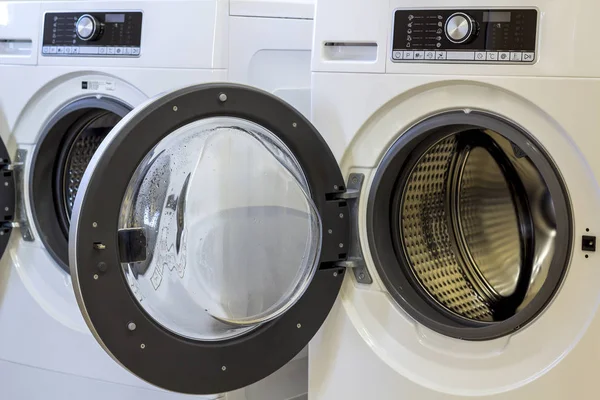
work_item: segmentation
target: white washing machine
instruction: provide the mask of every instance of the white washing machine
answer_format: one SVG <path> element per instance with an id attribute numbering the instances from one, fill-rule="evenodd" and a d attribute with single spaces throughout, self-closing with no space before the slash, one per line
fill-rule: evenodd
<path id="1" fill-rule="evenodd" d="M 73 203 L 81 176 L 93 153 L 106 135 L 129 111 L 162 92 L 204 82 L 236 81 L 256 86 L 273 93 L 308 114 L 310 99 L 310 54 L 314 5 L 307 1 L 199 1 L 0 2 L 0 130 L 8 151 L 2 155 L 8 192 L 3 196 L 4 220 L 1 236 L 6 253 L 2 260 L 2 291 L 0 313 L 0 357 L 11 391 L 29 393 L 34 389 L 22 377 L 49 372 L 46 380 L 54 383 L 41 391 L 74 395 L 95 386 L 94 392 L 100 399 L 126 385 L 141 389 L 128 389 L 127 396 L 173 396 L 156 390 L 118 366 L 96 345 L 80 313 L 73 291 L 68 264 L 68 233 Z M 286 399 L 306 393 L 307 358 L 304 349 L 292 361 L 269 378 L 247 388 L 227 395 L 232 399 L 261 398 Z M 73 374 L 73 385 L 57 384 Z M 11 229 L 18 225 L 12 234 L 10 246 L 8 240 Z"/>
<path id="2" fill-rule="evenodd" d="M 595 210 L 600 201 L 598 182 L 600 171 L 598 136 L 593 133 L 600 122 L 599 58 L 593 51 L 595 19 L 600 5 L 592 1 L 487 1 L 391 1 L 375 6 L 369 1 L 331 1 L 318 3 L 313 54 L 312 119 L 339 161 L 348 185 L 355 227 L 348 252 L 352 258 L 337 305 L 310 346 L 309 378 L 311 399 L 446 399 L 471 396 L 499 399 L 532 399 L 597 398 L 595 368 L 600 359 L 598 307 L 600 274 L 596 244 L 600 221 Z"/>

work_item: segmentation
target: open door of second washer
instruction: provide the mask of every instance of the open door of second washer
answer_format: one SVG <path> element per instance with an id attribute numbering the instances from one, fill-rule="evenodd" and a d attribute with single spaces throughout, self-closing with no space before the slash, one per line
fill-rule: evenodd
<path id="1" fill-rule="evenodd" d="M 14 175 L 14 169 L 4 140 L 0 139 L 0 258 L 5 256 L 14 224 L 16 208 L 16 189 L 15 185 L 16 181 Z M 0 286 L 5 282 L 0 282 Z"/>
<path id="2" fill-rule="evenodd" d="M 220 393 L 243 387 L 270 375 L 294 357 L 316 333 L 332 307 L 342 283 L 344 253 L 349 236 L 343 177 L 329 147 L 311 124 L 298 111 L 271 95 L 249 87 L 227 84 L 209 84 L 182 89 L 149 101 L 128 114 L 109 134 L 92 159 L 81 182 L 74 207 L 69 238 L 71 273 L 78 302 L 87 324 L 100 344 L 115 360 L 140 378 L 165 389 L 192 394 Z"/>

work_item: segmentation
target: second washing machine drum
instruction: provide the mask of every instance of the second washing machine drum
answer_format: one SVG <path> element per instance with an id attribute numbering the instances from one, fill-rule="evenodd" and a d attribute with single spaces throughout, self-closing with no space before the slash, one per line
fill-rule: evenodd
<path id="1" fill-rule="evenodd" d="M 397 217 L 399 221 L 399 240 L 412 273 L 423 290 L 438 303 L 455 315 L 471 320 L 491 322 L 509 318 L 529 303 L 545 280 L 554 251 L 555 211 L 545 183 L 537 169 L 519 148 L 500 135 L 490 130 L 472 130 L 456 133 L 445 137 L 427 148 L 413 165 L 402 189 L 397 195 Z"/>
<path id="2" fill-rule="evenodd" d="M 100 110 L 92 110 L 71 127 L 71 131 L 66 138 L 67 143 L 63 147 L 57 163 L 57 193 L 60 200 L 59 205 L 66 221 L 70 219 L 78 188 L 85 171 L 94 154 L 104 139 L 116 124 L 120 121 L 121 117 L 111 112 Z"/>
<path id="3" fill-rule="evenodd" d="M 73 207 L 81 179 L 94 154 L 106 136 L 121 119 L 119 115 L 112 112 L 100 109 L 90 109 L 78 118 L 70 127 L 66 133 L 55 164 L 54 185 L 54 192 L 59 220 L 65 233 L 68 234 Z"/>
<path id="4" fill-rule="evenodd" d="M 33 218 L 40 234 L 40 238 L 48 252 L 63 270 L 69 273 L 68 260 L 68 238 L 71 216 L 76 195 L 84 173 L 94 154 L 107 135 L 130 110 L 129 106 L 107 98 L 86 97 L 65 105 L 44 127 L 32 158 L 30 189 L 30 196 Z"/>

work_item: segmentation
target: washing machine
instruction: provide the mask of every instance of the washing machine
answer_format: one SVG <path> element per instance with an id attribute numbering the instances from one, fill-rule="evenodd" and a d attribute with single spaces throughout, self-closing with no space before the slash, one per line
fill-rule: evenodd
<path id="1" fill-rule="evenodd" d="M 71 281 L 68 256 L 68 234 L 75 197 L 84 171 L 92 156 L 109 132 L 133 109 L 159 93 L 204 82 L 241 82 L 261 88 L 292 104 L 303 113 L 310 113 L 310 54 L 314 5 L 307 1 L 201 1 L 0 2 L 0 129 L 6 150 L 1 153 L 3 176 L 1 247 L 6 253 L 2 259 L 2 292 L 0 312 L 0 367 L 15 393 L 31 393 L 36 390 L 22 377 L 43 375 L 39 390 L 68 396 L 91 391 L 100 398 L 123 389 L 122 395 L 167 398 L 173 397 L 138 379 L 114 363 L 95 342 L 77 305 Z M 292 360 L 271 376 L 245 389 L 226 394 L 231 399 L 271 398 L 284 399 L 305 395 L 306 391 L 307 367 L 306 350 L 297 349 Z"/>
<path id="2" fill-rule="evenodd" d="M 311 399 L 443 399 L 487 396 L 496 399 L 535 399 L 595 398 L 595 367 L 600 359 L 597 310 L 600 280 L 596 244 L 600 221 L 594 211 L 599 201 L 598 137 L 594 134 L 600 105 L 599 60 L 593 51 L 595 18 L 600 10 L 597 2 L 515 1 L 389 1 L 376 6 L 367 1 L 333 1 L 317 3 L 313 54 L 312 119 L 341 164 L 353 227 L 347 248 L 349 258 L 340 298 L 310 347 L 309 378 Z"/>

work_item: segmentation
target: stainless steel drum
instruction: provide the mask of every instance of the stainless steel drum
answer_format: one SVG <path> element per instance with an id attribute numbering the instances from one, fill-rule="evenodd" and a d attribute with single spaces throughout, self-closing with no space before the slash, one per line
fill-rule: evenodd
<path id="1" fill-rule="evenodd" d="M 33 221 L 39 234 L 39 238 L 48 252 L 60 267 L 68 273 L 68 235 L 73 204 L 85 169 L 102 141 L 114 126 L 130 111 L 131 107 L 112 98 L 94 95 L 80 98 L 65 105 L 46 123 L 41 131 L 31 158 L 29 189 L 29 199 Z"/>
<path id="2" fill-rule="evenodd" d="M 556 227 L 553 205 L 544 180 L 529 158 L 516 146 L 500 135 L 490 130 L 470 130 L 455 132 L 439 140 L 425 150 L 414 165 L 402 190 L 399 217 L 401 244 L 412 272 L 424 291 L 437 303 L 458 316 L 471 320 L 492 322 L 505 319 L 513 315 L 535 295 L 546 275 L 554 250 L 554 231 Z"/>
<path id="3" fill-rule="evenodd" d="M 82 176 L 91 159 L 103 140 L 113 127 L 117 124 L 121 117 L 115 114 L 108 112 L 104 112 L 87 122 L 85 126 L 78 130 L 72 140 L 72 144 L 68 147 L 64 163 L 64 168 L 62 178 L 63 206 L 69 219 Z"/>

